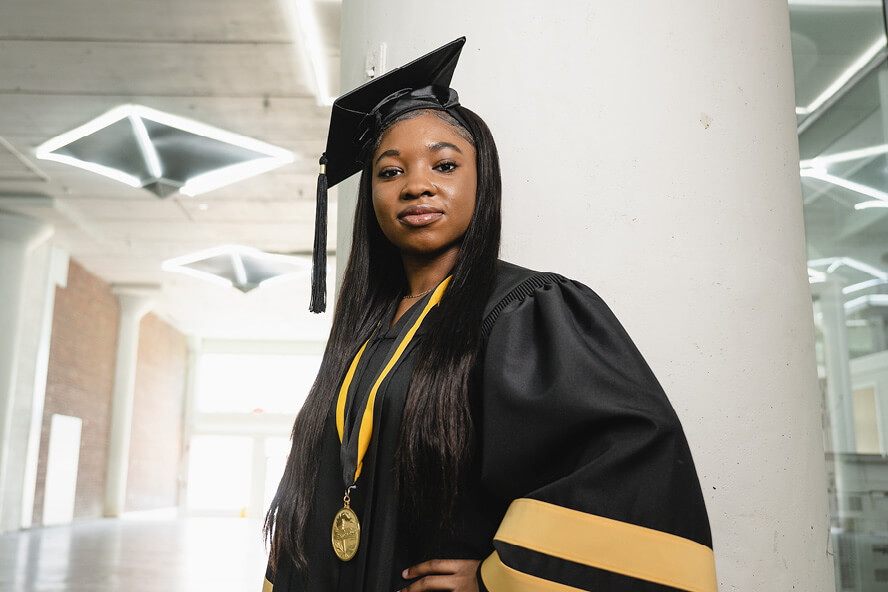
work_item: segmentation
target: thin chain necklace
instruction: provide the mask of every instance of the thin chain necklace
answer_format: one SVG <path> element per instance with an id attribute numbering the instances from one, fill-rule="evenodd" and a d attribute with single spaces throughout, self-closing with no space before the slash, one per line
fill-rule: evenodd
<path id="1" fill-rule="evenodd" d="M 417 294 L 404 296 L 401 300 L 412 299 L 419 298 L 428 294 L 435 288 L 431 288 L 423 292 Z"/>

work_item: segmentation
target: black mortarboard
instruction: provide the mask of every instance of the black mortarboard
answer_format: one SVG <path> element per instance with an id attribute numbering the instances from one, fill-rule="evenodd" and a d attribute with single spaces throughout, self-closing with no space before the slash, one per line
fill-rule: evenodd
<path id="1" fill-rule="evenodd" d="M 327 188 L 335 185 L 361 170 L 366 152 L 381 130 L 396 117 L 407 112 L 420 109 L 446 110 L 466 127 L 462 117 L 452 109 L 459 105 L 457 92 L 449 87 L 465 39 L 461 37 L 405 65 L 384 74 L 339 97 L 333 104 L 325 154 L 321 156 L 317 195 L 316 220 L 312 277 L 312 294 L 310 308 L 312 312 L 323 312 L 326 307 L 326 246 L 327 224 Z"/>

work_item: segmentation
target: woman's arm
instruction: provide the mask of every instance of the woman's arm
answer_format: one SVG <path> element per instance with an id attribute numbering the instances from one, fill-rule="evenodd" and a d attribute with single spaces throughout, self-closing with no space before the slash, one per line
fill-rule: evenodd
<path id="1" fill-rule="evenodd" d="M 483 366 L 481 437 L 482 484 L 499 498 L 512 501 L 492 544 L 496 550 L 481 566 L 481 577 L 490 592 L 538 589 L 648 591 L 677 590 L 715 591 L 715 576 L 708 520 L 694 465 L 680 422 L 654 375 L 617 319 L 597 294 L 581 284 L 558 277 L 503 308 L 488 335 Z"/>

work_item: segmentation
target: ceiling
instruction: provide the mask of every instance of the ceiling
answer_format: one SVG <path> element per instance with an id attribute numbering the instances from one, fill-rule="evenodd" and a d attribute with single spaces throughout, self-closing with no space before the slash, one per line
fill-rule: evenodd
<path id="1" fill-rule="evenodd" d="M 312 243 L 317 160 L 324 147 L 330 109 L 327 98 L 338 95 L 340 1 L 330 0 L 2 0 L 0 14 L 0 209 L 40 218 L 55 226 L 54 241 L 87 269 L 109 283 L 154 286 L 155 312 L 188 334 L 206 337 L 241 339 L 325 339 L 331 316 L 307 313 L 309 290 L 308 273 L 287 282 L 245 293 L 161 270 L 162 260 L 224 244 L 238 244 L 278 253 L 309 255 Z M 122 103 L 137 103 L 267 142 L 294 152 L 296 161 L 270 172 L 192 198 L 178 194 L 164 199 L 80 169 L 34 158 L 34 148 L 48 139 L 80 125 Z M 332 190 L 330 217 L 336 219 L 336 195 Z M 330 225 L 329 246 L 335 247 L 335 224 Z"/>
<path id="2" fill-rule="evenodd" d="M 156 312 L 189 335 L 237 339 L 324 339 L 329 330 L 329 315 L 308 314 L 308 273 L 288 282 L 243 293 L 160 269 L 162 260 L 225 244 L 239 244 L 272 252 L 308 255 L 312 241 L 317 158 L 323 149 L 329 114 L 329 97 L 338 95 L 340 1 L 330 0 L 2 0 L 0 14 L 0 209 L 42 218 L 55 226 L 54 241 L 82 265 L 109 283 L 156 286 Z M 66 165 L 35 159 L 34 148 L 48 139 L 84 123 L 122 103 L 136 103 L 258 139 L 294 152 L 296 161 L 271 172 L 195 197 L 175 195 L 166 199 Z M 798 106 L 806 106 L 885 33 L 880 0 L 789 0 Z M 853 210 L 858 194 L 806 178 L 803 184 L 810 257 L 851 256 L 888 271 L 888 209 Z M 886 142 L 877 69 L 799 136 L 802 159 Z M 881 156 L 836 166 L 831 172 L 888 190 L 888 158 Z M 336 219 L 336 189 L 331 192 L 330 219 Z M 336 224 L 330 224 L 329 246 L 334 247 Z"/>

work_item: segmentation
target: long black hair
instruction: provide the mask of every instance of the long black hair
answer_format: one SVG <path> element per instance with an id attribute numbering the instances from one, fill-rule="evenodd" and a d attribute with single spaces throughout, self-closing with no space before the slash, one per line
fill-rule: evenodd
<path id="1" fill-rule="evenodd" d="M 483 310 L 493 286 L 500 241 L 501 219 L 501 180 L 497 149 L 488 127 L 478 115 L 462 106 L 456 107 L 476 150 L 477 187 L 474 213 L 461 244 L 450 283 L 434 315 L 430 313 L 417 355 L 402 420 L 396 463 L 398 494 L 407 508 L 417 508 L 420 501 L 438 498 L 442 525 L 448 517 L 471 458 L 474 434 L 468 391 L 470 375 L 478 357 Z M 293 426 L 291 450 L 284 474 L 265 518 L 265 529 L 272 565 L 287 556 L 299 572 L 306 569 L 304 530 L 316 487 L 321 442 L 329 413 L 350 362 L 387 309 L 407 284 L 399 251 L 384 236 L 375 217 L 371 199 L 371 153 L 362 173 L 354 221 L 352 245 L 320 371 L 305 403 Z M 437 111 L 433 112 L 457 126 L 455 119 Z"/>

